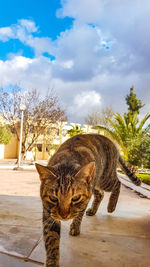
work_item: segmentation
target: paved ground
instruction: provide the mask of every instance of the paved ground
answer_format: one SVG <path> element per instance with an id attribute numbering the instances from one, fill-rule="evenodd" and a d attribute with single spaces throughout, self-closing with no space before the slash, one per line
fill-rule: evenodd
<path id="1" fill-rule="evenodd" d="M 112 214 L 107 214 L 107 205 L 109 194 L 105 194 L 105 197 L 97 215 L 93 217 L 88 217 L 84 216 L 82 226 L 81 236 L 76 237 L 72 237 L 68 235 L 70 221 L 62 224 L 61 245 L 61 260 L 60 258 L 61 267 L 100 267 L 125 267 L 129 266 L 134 267 L 149 267 L 150 265 L 150 210 L 150 200 L 140 197 L 132 191 L 122 186 L 121 193 L 116 211 Z M 41 214 L 42 210 L 41 203 L 39 196 L 39 188 L 40 182 L 36 171 L 24 171 L 0 170 L 0 260 L 0 267 L 37 267 L 43 263 L 44 255 L 44 251 L 42 239 L 41 218 Z M 23 261 L 28 259 L 28 262 Z"/>

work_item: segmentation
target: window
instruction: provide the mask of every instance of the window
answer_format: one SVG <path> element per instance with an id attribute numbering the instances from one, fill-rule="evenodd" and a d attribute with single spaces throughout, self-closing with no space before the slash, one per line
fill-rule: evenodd
<path id="1" fill-rule="evenodd" d="M 37 144 L 38 151 L 41 152 L 42 152 L 42 144 Z"/>

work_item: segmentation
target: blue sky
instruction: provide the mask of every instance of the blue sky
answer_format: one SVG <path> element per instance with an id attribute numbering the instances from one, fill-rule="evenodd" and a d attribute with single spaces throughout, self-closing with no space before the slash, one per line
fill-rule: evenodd
<path id="1" fill-rule="evenodd" d="M 150 91 L 149 87 L 150 81 L 150 65 L 149 61 L 150 55 L 150 33 L 149 29 L 150 21 L 150 4 L 148 0 L 144 0 L 144 5 L 142 0 L 128 0 L 124 1 L 116 0 L 47 0 L 44 1 L 34 0 L 20 1 L 16 0 L 6 0 L 1 2 L 0 7 L 0 85 L 4 87 L 10 84 L 17 84 L 28 90 L 35 88 L 39 89 L 43 93 L 49 88 L 53 88 L 58 96 L 62 105 L 66 110 L 69 121 L 79 122 L 84 123 L 84 118 L 88 112 L 95 110 L 100 110 L 105 107 L 111 106 L 115 112 L 126 112 L 125 96 L 129 93 L 130 86 L 135 85 L 135 91 L 140 99 L 146 104 L 142 111 L 144 115 L 150 108 Z"/>
<path id="2" fill-rule="evenodd" d="M 43 0 L 45 1 L 39 0 L 28 0 L 24 1 L 16 0 L 10 1 L 12 0 L 4 0 L 6 1 L 1 1 L 0 16 L 0 23 L 1 27 L 4 27 L 12 24 L 16 24 L 18 19 L 25 19 L 34 20 L 39 27 L 40 27 L 39 34 L 40 35 L 44 37 L 50 36 L 55 39 L 59 33 L 63 31 L 67 28 L 70 28 L 72 23 L 72 19 L 67 17 L 66 17 L 62 19 L 57 19 L 56 16 L 56 12 L 60 7 L 61 9 L 61 2 L 58 0 Z"/>
<path id="3" fill-rule="evenodd" d="M 5 0 L 7 1 L 2 1 L 0 11 L 0 27 L 6 27 L 13 24 L 16 24 L 19 19 L 24 19 L 31 20 L 35 21 L 39 28 L 37 35 L 43 37 L 48 37 L 48 36 L 54 40 L 62 32 L 71 27 L 72 23 L 72 18 L 68 18 L 68 17 L 60 19 L 56 18 L 56 12 L 61 6 L 60 0 L 43 0 L 45 1 L 37 0 L 30 0 L 22 1 L 16 0 L 10 1 L 12 0 Z M 8 53 L 18 53 L 21 49 L 24 56 L 28 57 L 33 58 L 34 54 L 34 50 L 22 44 L 17 40 L 10 40 L 6 43 L 0 42 L 0 59 L 5 60 L 7 57 Z"/>

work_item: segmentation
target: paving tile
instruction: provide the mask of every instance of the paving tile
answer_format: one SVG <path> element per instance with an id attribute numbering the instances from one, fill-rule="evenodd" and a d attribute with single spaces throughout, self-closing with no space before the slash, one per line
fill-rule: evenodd
<path id="1" fill-rule="evenodd" d="M 45 258 L 45 255 L 44 242 L 41 240 L 37 247 L 34 249 L 29 257 L 30 260 L 34 260 L 34 261 L 36 260 L 38 262 L 43 263 Z"/>
<path id="2" fill-rule="evenodd" d="M 39 267 L 44 265 L 40 265 L 32 262 L 26 262 L 20 259 L 8 256 L 9 255 L 5 255 L 0 253 L 0 267 Z"/>
<path id="3" fill-rule="evenodd" d="M 42 233 L 41 224 L 41 202 L 39 198 L 35 197 L 30 197 L 8 196 L 0 196 L 0 251 L 9 253 L 13 255 L 17 255 L 19 256 L 26 257 L 29 255 L 33 248 L 40 238 Z"/>
<path id="4" fill-rule="evenodd" d="M 106 202 L 104 202 L 99 210 L 97 215 L 93 217 L 88 217 L 84 216 L 82 224 L 81 235 L 77 237 L 72 237 L 68 235 L 70 221 L 62 223 L 61 241 L 60 248 L 60 266 L 63 267 L 88 267 L 86 266 L 95 267 L 107 267 L 111 266 L 120 267 L 125 267 L 129 266 L 136 267 L 146 267 L 150 266 L 149 247 L 150 249 L 150 231 L 149 227 L 150 223 L 150 211 L 149 207 L 145 208 L 144 213 L 142 208 L 138 210 L 136 205 L 130 203 L 130 210 L 128 205 L 121 203 L 113 214 L 109 215 L 106 209 Z M 39 245 L 35 248 L 30 257 L 30 259 L 40 261 L 38 262 L 43 262 L 44 256 L 44 248 L 42 240 Z M 132 212 L 132 216 L 126 216 L 128 212 Z"/>
<path id="5" fill-rule="evenodd" d="M 149 255 L 150 243 L 150 200 L 141 198 L 132 191 L 122 186 L 117 207 L 114 213 L 110 214 L 107 213 L 107 206 L 109 195 L 110 194 L 106 193 L 97 215 L 93 217 L 84 217 L 80 236 L 76 237 L 69 236 L 69 221 L 63 223 L 62 226 L 60 250 L 60 267 L 110 267 L 146 267 L 150 266 L 150 259 Z M 41 263 L 44 261 L 44 248 L 42 240 L 38 245 L 41 236 L 41 223 L 42 211 L 41 202 L 39 196 L 39 179 L 37 173 L 5 171 L 1 171 L 0 180 L 1 187 L 0 188 L 0 251 L 22 257 L 28 257 L 32 260 Z M 19 259 L 0 254 L 0 267 L 35 267 L 40 265 L 29 262 L 25 262 Z"/>

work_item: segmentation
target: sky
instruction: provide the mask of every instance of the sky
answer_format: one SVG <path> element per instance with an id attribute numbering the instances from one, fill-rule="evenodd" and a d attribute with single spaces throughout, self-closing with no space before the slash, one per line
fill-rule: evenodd
<path id="1" fill-rule="evenodd" d="M 118 112 L 122 114 L 127 111 L 127 106 L 125 100 L 126 95 L 129 94 L 130 89 L 133 85 L 138 98 L 142 100 L 145 105 L 141 112 L 141 116 L 146 114 L 150 109 L 150 32 L 149 28 L 150 22 L 150 0 L 81 0 L 16 0 L 7 0 L 1 1 L 0 8 L 0 86 L 5 87 L 12 85 L 18 85 L 26 90 L 31 90 L 36 87 L 43 95 L 48 88 L 53 89 L 58 97 L 62 107 L 66 110 L 69 122 L 84 123 L 84 119 L 88 113 L 97 110 L 101 110 L 106 107 L 111 107 L 114 112 Z"/>

